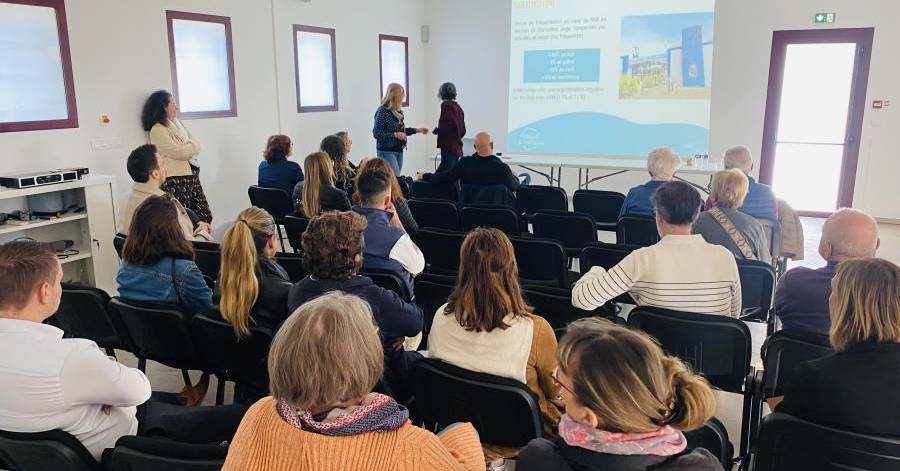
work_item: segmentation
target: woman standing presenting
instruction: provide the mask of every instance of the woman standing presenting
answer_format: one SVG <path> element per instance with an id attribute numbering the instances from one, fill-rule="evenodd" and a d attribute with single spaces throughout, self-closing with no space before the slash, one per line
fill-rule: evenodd
<path id="1" fill-rule="evenodd" d="M 456 101 L 457 92 L 454 84 L 446 81 L 439 89 L 438 95 L 442 102 L 438 126 L 432 131 L 437 137 L 437 147 L 441 149 L 441 162 L 435 173 L 449 170 L 463 154 L 463 148 L 462 139 L 466 133 L 464 117 L 464 112 Z"/>
<path id="2" fill-rule="evenodd" d="M 396 83 L 390 83 L 381 104 L 375 113 L 374 120 L 373 135 L 376 140 L 376 156 L 389 162 L 396 175 L 401 175 L 403 160 L 403 152 L 406 145 L 407 137 L 418 133 L 427 134 L 428 130 L 424 128 L 405 128 L 402 104 L 405 96 L 405 92 L 402 86 Z"/>
<path id="3" fill-rule="evenodd" d="M 162 190 L 173 195 L 184 206 L 194 212 L 201 221 L 211 223 L 212 217 L 208 203 L 200 182 L 198 160 L 201 147 L 199 143 L 181 122 L 177 118 L 177 107 L 173 96 L 168 91 L 160 90 L 150 95 L 143 108 L 141 119 L 144 130 L 149 132 L 149 141 L 156 146 L 166 168 L 167 179 L 161 186 Z"/>

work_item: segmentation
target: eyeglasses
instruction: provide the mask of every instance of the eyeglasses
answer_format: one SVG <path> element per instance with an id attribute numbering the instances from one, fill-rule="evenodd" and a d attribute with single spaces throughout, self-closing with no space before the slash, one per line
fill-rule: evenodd
<path id="1" fill-rule="evenodd" d="M 564 390 L 574 398 L 578 396 L 574 391 L 561 382 L 558 377 L 558 368 L 555 368 L 551 376 L 552 382 L 557 386 Z M 560 400 L 564 399 L 561 394 L 556 399 Z"/>

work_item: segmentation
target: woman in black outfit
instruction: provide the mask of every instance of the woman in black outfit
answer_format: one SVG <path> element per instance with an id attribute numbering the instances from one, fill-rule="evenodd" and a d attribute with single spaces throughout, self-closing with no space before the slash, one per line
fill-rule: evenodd
<path id="1" fill-rule="evenodd" d="M 348 161 L 347 150 L 343 139 L 336 135 L 328 135 L 320 142 L 320 151 L 325 152 L 331 159 L 333 163 L 333 168 L 334 186 L 345 191 L 349 197 L 354 193 L 354 178 L 356 174 L 356 168 Z"/>
<path id="2" fill-rule="evenodd" d="M 296 213 L 303 217 L 311 218 L 325 211 L 347 211 L 351 210 L 351 204 L 347 193 L 343 190 L 335 187 L 333 174 L 334 168 L 331 158 L 324 152 L 316 152 L 307 156 L 304 162 L 305 180 L 298 183 L 295 187 L 293 193 L 294 208 Z"/>

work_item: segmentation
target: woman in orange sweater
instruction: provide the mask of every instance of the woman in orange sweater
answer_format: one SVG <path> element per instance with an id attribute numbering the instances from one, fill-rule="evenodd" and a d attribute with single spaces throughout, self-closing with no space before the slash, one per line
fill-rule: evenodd
<path id="1" fill-rule="evenodd" d="M 374 321 L 367 305 L 355 296 L 332 292 L 302 305 L 283 324 L 272 343 L 268 363 L 272 396 L 262 399 L 252 406 L 243 419 L 232 443 L 223 469 L 247 471 L 309 469 L 328 471 L 399 471 L 440 470 L 479 471 L 484 469 L 484 459 L 476 432 L 469 423 L 449 427 L 439 436 L 410 424 L 406 408 L 387 396 L 371 392 L 383 372 L 383 352 Z"/>

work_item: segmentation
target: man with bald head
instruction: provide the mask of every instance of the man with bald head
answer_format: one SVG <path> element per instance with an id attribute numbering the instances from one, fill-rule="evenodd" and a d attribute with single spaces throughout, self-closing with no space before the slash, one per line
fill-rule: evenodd
<path id="1" fill-rule="evenodd" d="M 827 266 L 817 269 L 798 267 L 786 272 L 780 280 L 775 295 L 775 313 L 782 320 L 783 329 L 828 336 L 830 327 L 830 321 L 828 301 L 831 293 L 831 281 L 835 274 L 839 263 L 845 259 L 873 257 L 880 244 L 877 223 L 873 218 L 864 212 L 858 210 L 843 208 L 832 214 L 824 224 L 818 251 L 827 262 Z"/>
<path id="2" fill-rule="evenodd" d="M 777 221 L 777 205 L 774 193 L 769 186 L 759 183 L 750 175 L 755 165 L 749 148 L 741 145 L 730 148 L 725 151 L 723 158 L 725 169 L 740 169 L 749 179 L 749 189 L 742 206 L 738 210 L 757 219 L 766 219 Z"/>
<path id="3" fill-rule="evenodd" d="M 519 187 L 519 182 L 517 178 L 512 172 L 509 166 L 493 154 L 493 143 L 490 135 L 485 132 L 479 132 L 475 138 L 475 145 L 476 153 L 470 157 L 458 160 L 455 165 L 446 171 L 435 173 L 425 173 L 419 175 L 420 179 L 430 182 L 438 182 L 442 183 L 460 181 L 462 185 L 494 186 L 503 185 L 513 192 L 517 191 Z"/>

